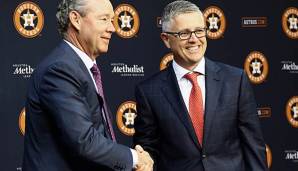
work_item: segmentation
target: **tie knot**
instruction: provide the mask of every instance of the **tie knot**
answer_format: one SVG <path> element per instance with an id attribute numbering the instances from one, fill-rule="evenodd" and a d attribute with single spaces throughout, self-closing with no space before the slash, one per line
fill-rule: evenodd
<path id="1" fill-rule="evenodd" d="M 184 77 L 190 81 L 193 85 L 196 85 L 197 83 L 197 76 L 200 74 L 197 72 L 192 72 L 185 74 L 185 76 Z"/>
<path id="2" fill-rule="evenodd" d="M 95 64 L 94 64 L 91 69 L 90 69 L 93 74 L 96 75 L 100 73 L 98 66 Z"/>

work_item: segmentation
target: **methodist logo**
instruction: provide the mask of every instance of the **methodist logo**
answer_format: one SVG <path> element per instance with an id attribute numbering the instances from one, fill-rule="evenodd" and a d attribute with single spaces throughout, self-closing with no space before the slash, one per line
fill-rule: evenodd
<path id="1" fill-rule="evenodd" d="M 13 18 L 14 22 L 14 25 L 17 31 L 23 36 L 27 38 L 32 38 L 38 35 L 42 30 L 44 23 L 44 18 L 43 13 L 39 6 L 32 2 L 28 1 L 21 3 L 15 10 Z"/>
<path id="2" fill-rule="evenodd" d="M 252 51 L 247 57 L 245 61 L 244 68 L 251 82 L 255 84 L 259 84 L 263 82 L 267 78 L 269 67 L 266 57 L 260 52 L 256 51 Z"/>
<path id="3" fill-rule="evenodd" d="M 132 6 L 128 4 L 121 4 L 115 9 L 115 13 L 114 26 L 116 30 L 117 35 L 118 35 L 123 38 L 130 38 L 136 35 L 139 29 L 140 23 L 139 16 L 135 8 Z"/>
<path id="4" fill-rule="evenodd" d="M 298 128 L 298 96 L 296 96 L 292 97 L 292 98 L 288 100 L 286 107 L 286 116 L 288 121 L 294 128 Z"/>
<path id="5" fill-rule="evenodd" d="M 284 12 L 282 16 L 282 26 L 283 30 L 289 38 L 294 39 L 298 39 L 298 9 L 295 7 L 288 7 Z"/>
<path id="6" fill-rule="evenodd" d="M 173 60 L 173 54 L 171 53 L 166 54 L 161 60 L 160 65 L 160 70 L 162 70 L 168 67 L 170 62 Z"/>
<path id="7" fill-rule="evenodd" d="M 13 69 L 13 75 L 18 76 L 22 76 L 24 78 L 30 78 L 33 72 L 34 72 L 34 68 L 33 68 L 28 64 L 14 64 L 12 65 Z"/>
<path id="8" fill-rule="evenodd" d="M 137 104 L 133 101 L 129 101 L 122 103 L 119 107 L 117 111 L 117 125 L 120 131 L 124 134 L 129 136 L 133 136 L 135 132 L 134 125 L 134 121 L 137 116 L 136 105 Z"/>
<path id="9" fill-rule="evenodd" d="M 226 19 L 224 14 L 222 10 L 218 7 L 214 6 L 210 6 L 204 10 L 203 14 L 205 18 L 207 29 L 207 37 L 211 39 L 218 39 L 222 37 L 225 31 L 226 27 Z"/>
<path id="10" fill-rule="evenodd" d="M 288 161 L 291 161 L 297 163 L 298 161 L 298 150 L 285 150 L 284 153 L 285 151 L 285 155 L 284 159 Z"/>
<path id="11" fill-rule="evenodd" d="M 138 64 L 128 65 L 124 63 L 111 63 L 112 69 L 112 71 L 111 71 L 113 74 L 116 73 L 120 74 L 122 76 L 129 76 L 133 77 L 138 76 L 144 76 L 144 66 L 136 65 Z"/>
<path id="12" fill-rule="evenodd" d="M 290 73 L 298 73 L 298 64 L 297 64 L 293 61 L 281 61 L 282 65 L 281 69 L 282 71 L 286 71 Z"/>

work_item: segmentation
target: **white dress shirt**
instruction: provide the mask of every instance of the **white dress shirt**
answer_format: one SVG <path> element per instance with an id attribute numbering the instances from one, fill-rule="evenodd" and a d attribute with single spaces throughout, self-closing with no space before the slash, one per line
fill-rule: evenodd
<path id="1" fill-rule="evenodd" d="M 91 71 L 91 67 L 92 68 L 95 63 L 96 65 L 96 60 L 92 60 L 86 53 L 82 51 L 71 43 L 65 40 L 64 40 L 77 54 L 83 62 L 85 65 L 93 81 L 94 85 L 97 91 L 97 88 L 95 80 L 93 77 L 93 75 Z"/>
<path id="2" fill-rule="evenodd" d="M 183 77 L 190 72 L 194 72 L 194 71 L 200 73 L 200 74 L 197 78 L 198 83 L 201 90 L 203 101 L 203 109 L 205 109 L 205 91 L 206 93 L 205 84 L 205 58 L 203 57 L 196 67 L 195 67 L 193 71 L 191 71 L 186 69 L 182 67 L 173 60 L 173 64 L 172 62 L 173 67 L 178 83 L 183 99 L 188 111 L 189 111 L 189 99 L 192 87 L 192 83 L 187 79 Z"/>
<path id="3" fill-rule="evenodd" d="M 93 73 L 92 75 L 91 68 L 92 68 L 95 63 L 96 65 L 96 60 L 92 60 L 86 53 L 82 51 L 71 43 L 66 40 L 64 40 L 77 54 L 83 62 L 85 65 L 93 81 L 95 87 L 98 92 L 97 87 L 94 77 L 93 79 Z M 135 169 L 137 162 L 138 164 L 138 156 L 135 150 L 134 149 L 130 149 L 131 153 L 132 153 L 133 161 L 133 166 Z"/>

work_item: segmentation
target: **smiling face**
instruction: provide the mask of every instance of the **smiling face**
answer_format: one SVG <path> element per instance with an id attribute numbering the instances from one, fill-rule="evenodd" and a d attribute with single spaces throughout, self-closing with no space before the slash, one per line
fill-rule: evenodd
<path id="1" fill-rule="evenodd" d="M 161 33 L 161 37 L 167 47 L 171 49 L 174 55 L 174 60 L 181 66 L 189 70 L 194 69 L 200 61 L 204 55 L 206 50 L 207 44 L 206 36 L 198 38 L 193 33 L 190 38 L 186 40 L 182 40 L 176 35 L 172 35 L 165 33 Z M 174 17 L 169 24 L 169 32 L 189 32 L 197 30 L 205 27 L 205 23 L 202 14 L 195 12 L 186 13 L 180 14 Z"/>
<path id="2" fill-rule="evenodd" d="M 111 36 L 115 29 L 112 23 L 113 21 L 114 13 L 113 8 L 109 0 L 87 0 L 87 3 L 85 9 L 86 12 L 84 16 L 77 13 L 73 12 L 76 18 L 75 19 L 74 26 L 77 29 L 76 38 L 80 48 L 89 56 L 94 59 L 99 55 L 108 51 L 108 47 Z"/>

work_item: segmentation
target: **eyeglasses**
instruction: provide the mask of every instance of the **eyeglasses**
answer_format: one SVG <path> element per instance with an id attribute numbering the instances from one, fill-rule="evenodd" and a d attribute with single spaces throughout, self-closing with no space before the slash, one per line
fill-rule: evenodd
<path id="1" fill-rule="evenodd" d="M 206 28 L 200 28 L 202 29 L 198 29 L 194 31 L 189 31 L 173 32 L 164 32 L 164 33 L 173 35 L 180 38 L 182 40 L 188 40 L 191 36 L 194 33 L 197 38 L 205 37 L 206 35 Z"/>

